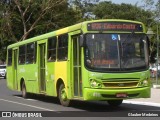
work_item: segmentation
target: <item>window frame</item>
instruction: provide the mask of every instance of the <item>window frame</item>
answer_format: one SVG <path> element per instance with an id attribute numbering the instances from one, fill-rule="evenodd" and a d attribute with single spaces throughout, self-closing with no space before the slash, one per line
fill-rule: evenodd
<path id="1" fill-rule="evenodd" d="M 19 46 L 19 56 L 18 56 L 18 63 L 19 65 L 22 65 L 26 63 L 26 45 L 24 44 L 24 45 Z M 24 47 L 24 53 L 23 54 L 21 54 L 22 53 L 21 47 Z M 21 58 L 23 58 L 24 57 L 24 61 L 23 62 L 21 62 Z M 20 58 L 20 57 L 22 57 Z"/>
<path id="2" fill-rule="evenodd" d="M 7 66 L 12 66 L 12 48 L 10 49 L 8 49 L 8 54 L 7 58 L 8 58 L 7 62 Z M 10 52 L 11 52 L 11 53 L 10 54 Z"/>
<path id="3" fill-rule="evenodd" d="M 47 45 L 47 60 L 48 62 L 55 62 L 57 58 L 57 37 L 56 36 L 48 38 L 48 45 Z M 55 44 L 52 46 L 52 43 L 50 44 L 50 41 L 52 41 Z M 53 56 L 53 59 L 50 59 L 51 56 Z M 52 52 L 54 52 L 53 55 L 52 55 Z M 51 55 L 50 55 L 50 52 L 51 52 Z M 52 48 L 52 47 L 54 47 Z M 54 42 L 55 42 L 55 43 Z"/>
<path id="4" fill-rule="evenodd" d="M 31 42 L 31 43 L 26 44 L 26 54 L 25 52 L 26 56 L 26 60 L 25 63 L 28 64 L 32 64 L 36 62 L 35 57 L 36 59 L 35 50 L 35 42 Z M 33 49 L 32 50 L 30 49 L 28 53 L 28 45 L 33 45 Z M 32 57 L 31 62 L 29 59 L 28 59 L 28 55 L 31 55 Z M 29 60 L 29 62 L 27 62 L 28 60 Z"/>
<path id="5" fill-rule="evenodd" d="M 68 36 L 69 38 L 68 32 L 67 34 L 63 34 L 58 36 L 58 40 L 57 53 L 57 61 L 67 61 L 68 57 L 68 49 L 69 41 Z M 60 43 L 62 40 L 62 44 L 60 47 Z M 66 47 L 64 44 L 66 44 L 67 43 Z M 67 51 L 64 50 L 65 48 L 66 50 Z"/>

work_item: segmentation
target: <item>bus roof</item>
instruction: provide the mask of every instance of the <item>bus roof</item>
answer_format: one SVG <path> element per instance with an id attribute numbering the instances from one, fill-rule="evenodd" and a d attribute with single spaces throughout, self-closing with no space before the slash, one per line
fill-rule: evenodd
<path id="1" fill-rule="evenodd" d="M 110 21 L 115 22 L 131 22 L 144 25 L 142 22 L 130 20 L 118 19 L 101 19 L 99 20 L 94 20 L 82 22 L 74 25 L 70 26 L 57 30 L 47 33 L 37 36 L 35 36 L 35 37 L 24 40 L 10 45 L 7 47 L 8 49 L 14 47 L 18 46 L 32 42 L 34 42 L 40 40 L 46 39 L 51 37 L 56 36 L 70 32 L 82 29 L 83 28 L 85 29 L 87 24 L 89 23 L 96 22 L 110 22 L 108 21 L 112 22 Z"/>

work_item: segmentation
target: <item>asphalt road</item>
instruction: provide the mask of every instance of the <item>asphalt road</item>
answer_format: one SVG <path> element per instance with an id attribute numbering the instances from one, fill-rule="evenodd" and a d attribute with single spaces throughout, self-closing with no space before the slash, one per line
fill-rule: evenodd
<path id="1" fill-rule="evenodd" d="M 28 114 L 24 112 L 34 112 L 34 110 L 37 114 L 43 112 L 42 116 L 46 116 L 48 115 L 53 117 L 54 115 L 58 117 L 80 117 L 79 119 L 81 119 L 81 117 L 87 117 L 86 116 L 90 117 L 88 119 L 93 120 L 91 117 L 102 117 L 107 117 L 105 116 L 112 117 L 121 117 L 129 115 L 130 113 L 133 114 L 141 112 L 140 113 L 145 111 L 146 113 L 151 112 L 156 114 L 156 112 L 160 112 L 160 107 L 151 106 L 145 105 L 140 105 L 123 103 L 121 106 L 115 108 L 108 105 L 107 102 L 91 102 L 77 101 L 73 101 L 71 106 L 69 107 L 64 107 L 60 105 L 58 99 L 53 97 L 41 96 L 33 95 L 29 97 L 31 98 L 26 99 L 22 98 L 21 93 L 22 92 L 13 91 L 9 90 L 6 85 L 6 80 L 4 79 L 0 79 L 0 111 L 3 112 L 9 111 L 10 112 L 21 112 L 26 114 Z M 160 113 L 158 116 L 160 117 Z M 134 118 L 134 116 L 131 116 L 132 117 Z"/>

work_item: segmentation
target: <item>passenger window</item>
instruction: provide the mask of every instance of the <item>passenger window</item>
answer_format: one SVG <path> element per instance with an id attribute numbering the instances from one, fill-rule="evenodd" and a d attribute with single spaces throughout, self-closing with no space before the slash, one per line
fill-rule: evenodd
<path id="1" fill-rule="evenodd" d="M 58 36 L 58 54 L 57 58 L 59 61 L 63 61 L 67 60 L 68 52 L 68 34 L 66 34 L 64 35 Z"/>
<path id="2" fill-rule="evenodd" d="M 25 64 L 25 54 L 26 48 L 25 50 L 25 45 L 23 45 L 19 47 L 19 64 Z"/>
<path id="3" fill-rule="evenodd" d="M 12 65 L 12 49 L 9 49 L 8 52 L 8 66 Z"/>
<path id="4" fill-rule="evenodd" d="M 35 59 L 34 51 L 35 45 L 34 43 L 29 43 L 28 45 L 27 43 L 27 47 L 26 60 L 26 64 L 30 64 L 34 63 Z"/>
<path id="5" fill-rule="evenodd" d="M 49 38 L 48 41 L 48 61 L 55 61 L 56 59 L 56 50 L 57 38 L 55 37 L 51 37 L 53 38 Z"/>

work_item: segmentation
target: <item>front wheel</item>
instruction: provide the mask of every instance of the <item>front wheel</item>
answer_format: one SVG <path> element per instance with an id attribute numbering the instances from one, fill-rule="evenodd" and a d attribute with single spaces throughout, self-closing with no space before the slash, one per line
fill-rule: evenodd
<path id="1" fill-rule="evenodd" d="M 66 107 L 70 105 L 70 101 L 67 97 L 67 95 L 64 84 L 61 84 L 59 88 L 59 94 L 58 95 L 61 105 L 66 106 Z"/>
<path id="2" fill-rule="evenodd" d="M 109 100 L 107 101 L 109 105 L 114 107 L 118 106 L 122 104 L 123 100 Z"/>

